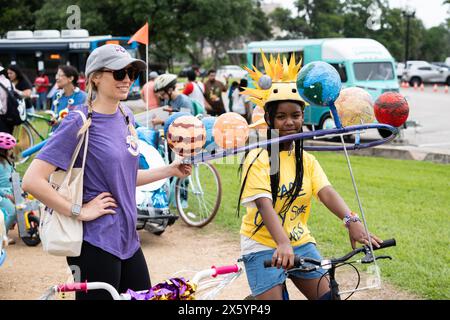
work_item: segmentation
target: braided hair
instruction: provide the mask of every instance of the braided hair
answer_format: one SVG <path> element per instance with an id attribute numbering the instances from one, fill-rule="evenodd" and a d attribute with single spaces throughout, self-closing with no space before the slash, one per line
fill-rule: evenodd
<path id="1" fill-rule="evenodd" d="M 288 199 L 283 205 L 279 213 L 280 217 L 285 217 L 289 209 L 293 203 L 300 194 L 302 189 L 303 176 L 304 172 L 303 163 L 303 140 L 301 140 L 294 144 L 296 172 L 294 182 L 291 188 L 280 197 Z M 265 116 L 269 123 L 269 127 L 267 130 L 267 139 L 276 138 L 272 136 L 272 131 L 274 129 L 275 116 L 277 112 L 279 104 L 287 101 L 273 101 L 266 104 L 265 109 L 266 111 Z M 280 180 L 280 170 L 276 170 L 276 172 L 270 175 L 270 183 L 273 207 L 275 208 L 278 196 L 278 192 Z M 261 154 L 263 150 L 262 149 L 253 160 L 249 166 L 242 184 L 238 201 L 237 214 L 239 217 L 240 209 L 241 199 L 249 172 L 252 166 Z M 272 145 L 268 144 L 267 148 L 269 159 L 275 159 L 276 161 L 270 161 L 271 172 L 273 172 L 272 168 L 277 165 L 279 169 L 280 156 L 278 154 L 276 158 L 272 157 Z M 264 226 L 264 222 L 262 220 L 261 223 L 257 225 L 253 233 L 255 234 Z M 242 179 L 243 162 L 238 170 Z M 298 101 L 292 101 L 288 100 L 288 102 L 298 104 Z M 286 219 L 282 218 L 282 225 Z M 299 131 L 302 132 L 302 127 Z M 248 154 L 248 153 L 245 154 L 245 158 Z"/>

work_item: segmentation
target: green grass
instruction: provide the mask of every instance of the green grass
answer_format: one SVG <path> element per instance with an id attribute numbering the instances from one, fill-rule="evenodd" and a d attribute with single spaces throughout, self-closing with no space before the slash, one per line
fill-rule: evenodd
<path id="1" fill-rule="evenodd" d="M 393 260 L 383 260 L 379 262 L 383 278 L 396 286 L 426 299 L 450 299 L 450 256 L 449 252 L 450 244 L 450 166 L 425 162 L 351 156 L 351 162 L 364 212 L 371 232 L 384 239 L 393 238 L 397 239 L 397 246 L 384 250 L 383 254 L 391 255 Z M 340 221 L 321 204 L 314 201 L 309 226 L 318 243 L 319 248 L 324 256 L 339 256 L 349 251 L 350 246 L 347 232 Z M 240 218 L 235 217 L 239 186 L 237 171 L 238 165 L 217 164 L 221 177 L 224 190 L 221 208 L 214 221 L 230 232 L 239 232 Z M 359 212 L 358 206 L 344 154 L 322 152 L 314 154 L 320 162 L 334 188 L 339 192 L 354 211 Z M 246 212 L 241 209 L 241 217 Z"/>

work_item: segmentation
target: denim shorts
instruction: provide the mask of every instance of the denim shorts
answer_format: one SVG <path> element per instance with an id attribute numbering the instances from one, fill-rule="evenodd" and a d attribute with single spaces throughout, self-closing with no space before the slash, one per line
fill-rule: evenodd
<path id="1" fill-rule="evenodd" d="M 271 260 L 275 249 L 271 250 L 266 250 L 248 254 L 243 256 L 242 259 L 244 263 L 248 282 L 253 296 L 257 296 L 278 285 L 283 284 L 286 280 L 287 276 L 283 268 L 277 269 L 276 267 L 264 268 L 263 262 L 266 260 Z M 294 247 L 294 254 L 315 259 L 321 260 L 322 258 L 314 243 L 307 243 L 300 246 Z M 304 272 L 296 271 L 289 273 L 289 277 L 293 278 L 308 279 L 315 279 L 319 278 L 327 272 L 321 268 L 319 270 L 308 272 Z"/>

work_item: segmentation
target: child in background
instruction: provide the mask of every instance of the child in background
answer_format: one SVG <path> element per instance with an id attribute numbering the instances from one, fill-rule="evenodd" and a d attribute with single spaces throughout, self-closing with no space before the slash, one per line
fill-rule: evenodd
<path id="1" fill-rule="evenodd" d="M 16 144 L 16 141 L 14 137 L 8 133 L 0 132 L 0 206 L 5 216 L 5 227 L 7 232 L 13 225 L 15 223 L 16 217 L 11 177 L 14 170 L 13 154 L 12 150 Z M 15 244 L 14 240 L 9 238 L 8 240 L 9 244 Z"/>

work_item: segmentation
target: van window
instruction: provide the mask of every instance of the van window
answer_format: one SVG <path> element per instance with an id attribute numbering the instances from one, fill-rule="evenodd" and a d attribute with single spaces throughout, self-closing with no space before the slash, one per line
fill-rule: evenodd
<path id="1" fill-rule="evenodd" d="M 419 67 L 418 70 L 426 71 L 430 71 L 433 69 L 430 67 Z"/>
<path id="2" fill-rule="evenodd" d="M 264 72 L 264 65 L 260 53 L 254 53 L 253 56 L 253 64 L 256 68 L 262 72 Z M 274 53 L 270 53 L 264 52 L 268 60 L 270 56 L 270 54 L 272 54 L 276 60 L 277 57 L 279 53 L 281 61 L 283 61 L 283 57 L 286 57 L 287 61 L 290 62 L 290 58 L 292 53 L 295 53 L 293 52 Z M 303 60 L 303 51 L 295 51 L 296 64 Z M 302 63 L 303 67 L 304 63 Z"/>
<path id="3" fill-rule="evenodd" d="M 345 66 L 343 63 L 331 63 L 331 64 L 338 72 L 340 76 L 341 80 L 343 83 L 347 82 L 347 74 Z"/>
<path id="4" fill-rule="evenodd" d="M 391 62 L 359 62 L 353 64 L 355 76 L 356 80 L 360 81 L 381 80 L 394 80 L 394 74 L 392 64 Z"/>

